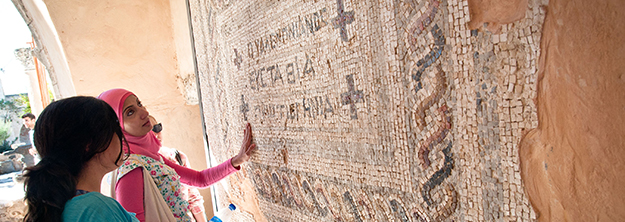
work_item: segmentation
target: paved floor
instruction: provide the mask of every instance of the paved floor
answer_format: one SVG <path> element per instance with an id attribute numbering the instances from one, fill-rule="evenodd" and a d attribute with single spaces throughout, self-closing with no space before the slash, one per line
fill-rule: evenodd
<path id="1" fill-rule="evenodd" d="M 16 179 L 21 173 L 20 171 L 11 173 L 0 175 L 0 222 L 17 221 L 21 221 L 25 214 L 26 207 L 23 201 L 24 195 L 24 190 L 23 181 L 19 181 Z"/>

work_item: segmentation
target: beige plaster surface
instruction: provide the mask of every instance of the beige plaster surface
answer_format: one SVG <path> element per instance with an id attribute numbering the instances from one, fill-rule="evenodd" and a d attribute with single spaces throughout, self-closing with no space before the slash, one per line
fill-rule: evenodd
<path id="1" fill-rule="evenodd" d="M 599 1 L 565 0 L 550 0 L 544 25 L 540 65 L 537 102 L 539 123 L 538 128 L 530 131 L 521 142 L 520 154 L 522 178 L 530 200 L 541 221 L 625 221 L 625 185 L 624 171 L 625 143 L 625 117 L 623 113 L 625 109 L 625 49 L 623 45 L 625 41 L 625 2 L 618 0 Z"/>
<path id="2" fill-rule="evenodd" d="M 207 165 L 202 137 L 200 111 L 198 105 L 188 105 L 178 85 L 177 78 L 180 74 L 174 31 L 170 1 L 151 1 L 147 0 L 133 1 L 114 0 L 110 1 L 88 1 L 66 0 L 64 1 L 45 1 L 65 52 L 77 94 L 95 96 L 106 90 L 113 88 L 124 88 L 134 92 L 142 101 L 153 116 L 163 123 L 165 136 L 163 145 L 179 149 L 188 155 L 194 169 L 205 169 Z M 208 189 L 203 189 L 207 211 L 212 209 Z M 185 1 L 171 1 L 181 4 Z M 185 19 L 178 22 L 187 22 Z M 188 60 L 182 62 L 193 62 Z"/>

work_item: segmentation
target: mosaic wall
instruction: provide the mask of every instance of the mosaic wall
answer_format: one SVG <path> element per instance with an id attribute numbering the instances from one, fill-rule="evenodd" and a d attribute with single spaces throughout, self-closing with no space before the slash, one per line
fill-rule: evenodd
<path id="1" fill-rule="evenodd" d="M 210 148 L 218 163 L 238 153 L 243 123 L 248 121 L 252 124 L 259 151 L 243 171 L 216 187 L 220 202 L 242 200 L 247 192 L 255 192 L 259 208 L 266 220 L 273 221 L 533 221 L 536 217 L 525 195 L 519 172 L 518 143 L 523 132 L 537 126 L 536 108 L 532 100 L 536 93 L 536 72 L 545 1 L 530 0 L 525 19 L 501 27 L 496 33 L 486 30 L 468 30 L 466 24 L 470 21 L 467 1 L 448 0 L 386 1 L 220 1 L 190 0 L 203 108 Z M 253 186 L 249 191 L 239 185 L 242 178 L 250 178 Z M 254 220 L 243 208 L 242 220 Z"/>

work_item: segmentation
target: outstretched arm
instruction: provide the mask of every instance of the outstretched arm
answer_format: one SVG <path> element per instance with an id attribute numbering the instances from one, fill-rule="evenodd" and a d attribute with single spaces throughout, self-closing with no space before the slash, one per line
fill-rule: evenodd
<path id="1" fill-rule="evenodd" d="M 203 188 L 207 187 L 215 183 L 229 175 L 239 170 L 241 168 L 234 168 L 229 160 L 217 166 L 200 171 L 195 170 L 181 166 L 170 160 L 163 157 L 165 164 L 173 168 L 180 177 L 180 181 L 185 184 L 192 186 Z"/>
<path id="2" fill-rule="evenodd" d="M 163 157 L 164 162 L 175 170 L 180 176 L 181 182 L 191 186 L 202 187 L 207 187 L 233 173 L 240 170 L 240 165 L 249 160 L 256 146 L 252 141 L 251 125 L 247 122 L 242 145 L 239 153 L 234 157 L 217 166 L 201 171 L 196 171 L 179 165 Z"/>

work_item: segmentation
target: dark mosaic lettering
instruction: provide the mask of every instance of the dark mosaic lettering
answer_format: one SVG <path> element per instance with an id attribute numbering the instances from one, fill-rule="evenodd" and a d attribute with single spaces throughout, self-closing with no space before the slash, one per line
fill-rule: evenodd
<path id="1" fill-rule="evenodd" d="M 302 78 L 306 78 L 307 75 L 312 75 L 313 78 L 315 75 L 315 71 L 313 67 L 312 62 L 308 55 L 305 56 L 307 57 L 303 72 L 302 77 Z"/>
<path id="2" fill-rule="evenodd" d="M 234 61 L 234 63 L 238 70 L 240 70 L 242 61 L 242 57 L 241 56 L 238 52 L 237 49 L 234 49 L 235 56 Z"/>
<path id="3" fill-rule="evenodd" d="M 287 113 L 287 118 L 293 120 L 299 120 L 299 111 L 298 113 L 300 103 L 293 103 L 288 105 L 289 109 Z"/>
<path id="4" fill-rule="evenodd" d="M 247 56 L 251 59 L 261 56 L 281 46 L 289 41 L 298 39 L 305 35 L 313 35 L 327 25 L 327 21 L 323 18 L 327 10 L 325 7 L 319 10 L 303 16 L 298 16 L 296 20 L 283 27 L 279 28 L 275 31 L 263 36 L 261 36 L 246 44 L 248 49 Z"/>
<path id="5" fill-rule="evenodd" d="M 325 109 L 323 111 L 324 118 L 327 118 L 328 114 L 332 113 L 333 115 L 334 113 L 334 109 L 331 102 L 330 101 L 329 97 L 326 94 L 325 101 L 325 105 L 323 106 Z M 316 97 L 319 99 L 320 103 L 323 103 L 323 99 L 320 97 Z"/>
<path id="6" fill-rule="evenodd" d="M 274 85 L 276 81 L 280 80 L 282 84 L 284 84 L 284 80 L 282 78 L 282 74 L 281 76 L 280 70 L 278 67 L 278 65 L 273 65 L 267 68 L 267 69 L 270 73 L 272 77 L 272 85 Z"/>
<path id="7" fill-rule="evenodd" d="M 246 103 L 244 96 L 245 95 L 241 95 L 241 101 L 242 105 L 240 105 L 240 112 L 243 113 L 244 119 L 244 121 L 248 121 L 247 115 L 247 111 L 248 112 L 250 111 L 248 103 Z"/>
<path id="8" fill-rule="evenodd" d="M 295 80 L 300 78 L 296 71 L 295 68 L 296 63 L 294 62 L 292 63 L 288 63 L 286 66 L 286 70 L 285 70 L 287 74 L 287 81 L 289 84 L 293 84 L 297 81 Z M 297 61 L 297 56 L 296 59 Z M 295 76 L 296 75 L 298 76 Z"/>
<path id="9" fill-rule="evenodd" d="M 263 67 L 262 69 L 261 67 L 261 69 L 257 71 L 257 80 L 259 83 L 261 88 L 262 87 L 267 87 L 267 85 L 263 79 L 263 72 L 267 69 Z"/>
<path id="10" fill-rule="evenodd" d="M 282 86 L 286 84 L 292 85 L 304 81 L 314 80 L 316 73 L 312 60 L 307 54 L 303 70 L 299 68 L 297 55 L 292 62 L 286 63 L 285 65 L 275 64 L 269 65 L 253 71 L 249 74 L 249 87 L 253 90 L 260 90 L 269 86 L 273 87 Z M 287 76 L 282 76 L 284 72 Z"/>

